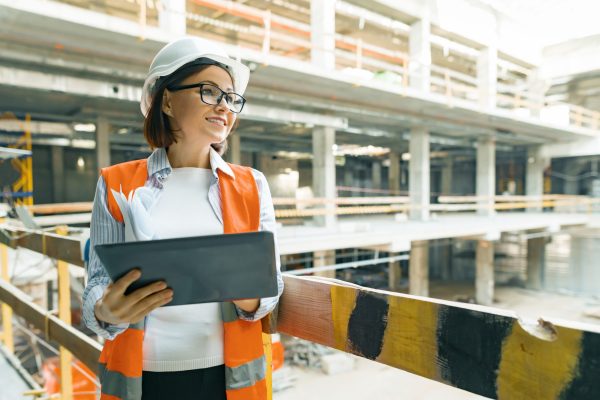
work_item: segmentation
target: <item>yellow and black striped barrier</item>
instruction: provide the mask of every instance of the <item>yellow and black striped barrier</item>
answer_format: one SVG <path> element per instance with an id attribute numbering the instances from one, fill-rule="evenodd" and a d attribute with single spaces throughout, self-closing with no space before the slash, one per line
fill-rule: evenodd
<path id="1" fill-rule="evenodd" d="M 295 277 L 286 277 L 286 288 L 280 306 L 279 331 L 373 360 L 480 395 L 496 399 L 600 399 L 600 327 L 584 324 L 560 324 L 542 320 L 529 325 L 520 321 L 511 313 L 492 308 L 438 300 Z"/>

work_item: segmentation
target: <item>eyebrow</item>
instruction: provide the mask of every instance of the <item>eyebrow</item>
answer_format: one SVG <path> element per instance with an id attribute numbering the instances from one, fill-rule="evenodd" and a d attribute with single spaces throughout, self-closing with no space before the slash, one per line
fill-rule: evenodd
<path id="1" fill-rule="evenodd" d="M 209 83 L 220 88 L 220 87 L 216 82 L 208 80 L 205 80 L 199 83 Z M 229 87 L 228 88 L 223 91 L 232 92 L 233 92 L 233 88 Z"/>

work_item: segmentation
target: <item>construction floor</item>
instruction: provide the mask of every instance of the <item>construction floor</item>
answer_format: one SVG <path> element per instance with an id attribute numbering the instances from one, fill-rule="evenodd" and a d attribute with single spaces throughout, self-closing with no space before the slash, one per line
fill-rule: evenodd
<path id="1" fill-rule="evenodd" d="M 10 363 L 6 357 L 4 351 L 0 351 L 0 400 L 15 400 L 24 398 L 23 393 L 31 389 L 27 383 L 19 373 L 14 369 L 13 364 Z"/>
<path id="2" fill-rule="evenodd" d="M 274 394 L 274 400 L 292 400 L 344 398 L 346 400 L 390 400 L 394 399 L 411 400 L 432 400 L 485 399 L 485 397 L 479 396 L 384 365 L 354 356 L 355 365 L 353 370 L 329 376 L 318 370 L 295 367 L 290 367 L 289 374 L 295 378 L 294 386 Z M 521 317 L 528 318 L 545 317 L 576 321 L 600 325 L 600 319 L 584 315 L 591 310 L 597 310 L 600 306 L 600 297 L 579 297 L 574 295 L 533 291 L 511 287 L 497 287 L 495 293 L 495 307 L 513 310 Z M 473 295 L 474 288 L 470 285 L 432 283 L 430 290 L 433 297 L 451 299 L 458 294 L 467 297 Z"/>
<path id="3" fill-rule="evenodd" d="M 318 227 L 307 224 L 300 226 L 284 226 L 278 230 L 278 247 L 282 255 L 327 250 L 356 247 L 361 248 L 377 247 L 385 251 L 397 252 L 410 250 L 410 242 L 418 241 L 466 237 L 489 236 L 493 237 L 506 232 L 519 232 L 536 229 L 546 229 L 552 231 L 557 231 L 562 228 L 592 224 L 592 216 L 582 213 L 533 213 L 503 212 L 490 217 L 467 213 L 443 215 L 433 215 L 429 221 L 417 221 L 405 220 L 403 214 L 401 220 L 396 220 L 394 216 L 388 215 L 356 216 L 340 218 L 336 226 L 330 228 Z"/>

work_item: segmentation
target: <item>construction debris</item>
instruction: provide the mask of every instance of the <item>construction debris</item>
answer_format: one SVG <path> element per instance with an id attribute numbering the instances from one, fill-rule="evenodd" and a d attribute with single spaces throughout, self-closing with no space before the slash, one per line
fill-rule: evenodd
<path id="1" fill-rule="evenodd" d="M 282 341 L 286 350 L 285 360 L 285 364 L 288 365 L 303 367 L 307 368 L 320 369 L 322 368 L 322 360 L 324 356 L 333 354 L 336 352 L 332 349 L 315 343 L 284 335 L 282 335 Z"/>
<path id="2" fill-rule="evenodd" d="M 328 375 L 333 375 L 353 370 L 355 366 L 355 358 L 351 355 L 341 352 L 336 352 L 336 353 L 323 356 L 321 360 L 321 368 L 324 373 Z"/>
<path id="3" fill-rule="evenodd" d="M 286 365 L 306 368 L 317 369 L 328 375 L 332 375 L 352 370 L 355 365 L 355 360 L 354 356 L 335 350 L 331 348 L 307 341 L 288 336 L 282 335 L 282 340 L 285 346 L 286 352 Z"/>

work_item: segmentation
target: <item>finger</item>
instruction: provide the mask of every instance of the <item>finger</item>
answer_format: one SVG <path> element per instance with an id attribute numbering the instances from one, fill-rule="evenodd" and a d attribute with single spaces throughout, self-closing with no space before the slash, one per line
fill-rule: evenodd
<path id="1" fill-rule="evenodd" d="M 124 276 L 115 282 L 113 286 L 113 290 L 122 295 L 130 285 L 135 281 L 141 277 L 141 272 L 139 269 L 135 269 L 130 271 Z"/>
<path id="2" fill-rule="evenodd" d="M 130 320 L 135 323 L 136 323 L 143 319 L 147 315 L 155 309 L 167 304 L 172 301 L 173 298 L 172 295 L 166 298 L 160 298 L 146 307 L 137 312 L 132 316 Z"/>
<path id="3" fill-rule="evenodd" d="M 166 297 L 172 297 L 172 289 L 166 288 L 166 283 L 162 282 L 157 282 L 139 289 L 127 296 L 122 296 L 114 301 L 114 309 L 111 310 L 114 315 L 121 319 L 130 320 L 130 316 L 136 314 L 141 310 L 147 307 L 154 302 Z"/>
<path id="4" fill-rule="evenodd" d="M 155 293 L 167 288 L 166 282 L 158 281 L 138 289 L 126 296 L 124 303 L 126 307 L 132 307 L 147 297 Z"/>
<path id="5" fill-rule="evenodd" d="M 172 298 L 173 294 L 172 289 L 166 289 L 146 297 L 131 307 L 129 307 L 127 314 L 130 315 L 135 315 L 140 313 L 144 310 L 148 308 L 153 306 L 153 304 L 160 302 L 167 299 Z"/>
<path id="6" fill-rule="evenodd" d="M 154 310 L 167 304 L 172 301 L 172 297 L 162 301 L 154 304 L 141 312 L 135 315 L 132 319 L 132 321 L 138 322 L 143 319 L 150 313 Z"/>

